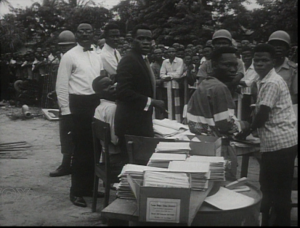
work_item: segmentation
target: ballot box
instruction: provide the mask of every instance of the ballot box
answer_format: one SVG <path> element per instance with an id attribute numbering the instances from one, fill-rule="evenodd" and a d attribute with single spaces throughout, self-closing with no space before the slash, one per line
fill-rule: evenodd
<path id="1" fill-rule="evenodd" d="M 172 223 L 187 223 L 189 219 L 189 211 L 191 192 L 191 188 L 157 187 L 143 186 L 141 181 L 137 181 L 128 173 L 127 179 L 134 194 L 136 198 L 137 202 L 137 209 L 140 223 L 141 222 Z"/>

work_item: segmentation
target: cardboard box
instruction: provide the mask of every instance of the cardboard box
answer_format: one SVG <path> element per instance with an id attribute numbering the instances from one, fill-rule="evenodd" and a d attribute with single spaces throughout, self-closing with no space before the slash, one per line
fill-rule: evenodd
<path id="1" fill-rule="evenodd" d="M 187 223 L 189 218 L 189 211 L 191 192 L 191 188 L 174 188 L 154 187 L 142 186 L 142 182 L 138 182 L 135 180 L 128 173 L 127 178 L 131 188 L 137 200 L 137 204 L 139 217 L 139 221 L 143 222 L 178 223 Z"/>
<path id="2" fill-rule="evenodd" d="M 192 136 L 188 135 L 187 137 L 191 140 L 192 138 L 196 137 L 201 141 L 199 142 L 190 141 L 190 145 L 191 149 L 190 155 L 194 155 L 211 156 L 221 156 L 221 151 L 222 141 L 221 137 L 209 136 L 200 135 Z"/>

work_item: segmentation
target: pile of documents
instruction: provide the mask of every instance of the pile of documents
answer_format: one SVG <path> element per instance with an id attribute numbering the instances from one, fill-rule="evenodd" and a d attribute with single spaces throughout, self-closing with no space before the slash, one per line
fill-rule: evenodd
<path id="1" fill-rule="evenodd" d="M 199 163 L 195 162 L 177 161 L 171 161 L 169 165 L 168 170 L 176 172 L 183 172 L 190 173 L 191 177 L 191 188 L 194 190 L 200 190 L 205 191 L 208 187 L 208 181 L 210 174 L 209 167 L 209 163 L 207 162 Z"/>
<path id="2" fill-rule="evenodd" d="M 175 173 L 177 172 L 174 172 L 152 171 L 149 170 L 144 172 L 144 179 L 143 186 L 158 187 L 165 187 L 170 188 L 168 187 L 183 188 L 190 188 L 190 184 L 189 177 L 186 173 L 181 172 Z"/>
<path id="3" fill-rule="evenodd" d="M 158 170 L 162 171 L 167 169 L 164 169 L 153 167 L 139 165 L 131 164 L 126 164 L 123 168 L 121 172 L 118 177 L 119 177 L 120 181 L 119 185 L 117 187 L 117 191 L 116 195 L 120 198 L 125 199 L 135 199 L 135 197 L 129 185 L 127 178 L 127 174 L 130 174 L 133 179 L 140 183 L 144 182 L 143 181 L 143 172 L 146 170 Z"/>
<path id="4" fill-rule="evenodd" d="M 187 157 L 187 155 L 185 154 L 167 153 L 153 153 L 148 162 L 147 166 L 157 167 L 164 168 L 168 168 L 170 161 L 185 161 Z"/>
<path id="5" fill-rule="evenodd" d="M 191 150 L 189 143 L 190 142 L 159 142 L 156 147 L 155 152 L 158 153 L 168 153 L 181 154 L 185 154 L 188 156 Z"/>
<path id="6" fill-rule="evenodd" d="M 191 156 L 186 159 L 186 162 L 194 162 L 200 165 L 200 164 L 205 163 L 209 163 L 210 176 L 209 178 L 210 180 L 219 181 L 224 181 L 225 179 L 225 172 L 226 160 L 223 158 L 225 157 L 209 156 Z"/>
<path id="7" fill-rule="evenodd" d="M 182 125 L 184 124 L 179 123 L 175 120 L 166 119 L 166 118 L 161 120 L 157 119 L 154 119 L 153 121 L 153 125 L 154 133 L 156 137 L 160 137 L 164 138 L 169 136 L 173 136 L 189 129 L 187 125 Z"/>

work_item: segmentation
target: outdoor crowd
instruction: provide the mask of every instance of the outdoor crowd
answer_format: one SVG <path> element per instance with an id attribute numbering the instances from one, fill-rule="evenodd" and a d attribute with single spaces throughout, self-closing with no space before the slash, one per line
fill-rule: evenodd
<path id="1" fill-rule="evenodd" d="M 91 123 L 96 119 L 109 123 L 111 127 L 111 161 L 117 175 L 128 160 L 125 135 L 135 135 L 147 137 L 154 137 L 152 120 L 154 115 L 160 119 L 169 117 L 170 111 L 174 109 L 172 119 L 188 124 L 191 132 L 196 134 L 213 135 L 221 137 L 232 135 L 242 139 L 252 133 L 261 139 L 260 182 L 263 197 L 261 209 L 264 226 L 269 224 L 271 207 L 276 216 L 275 225 L 290 225 L 290 215 L 291 186 L 293 175 L 293 168 L 298 146 L 296 120 L 293 105 L 297 104 L 298 88 L 298 65 L 290 59 L 297 61 L 297 53 L 291 47 L 290 36 L 284 31 L 276 31 L 269 36 L 266 43 L 255 44 L 246 39 L 239 41 L 233 40 L 230 32 L 225 29 L 216 30 L 211 39 L 201 45 L 197 41 L 186 45 L 175 43 L 171 46 L 156 44 L 152 37 L 152 33 L 148 26 L 138 24 L 131 33 L 121 36 L 119 27 L 113 23 L 109 23 L 105 26 L 102 40 L 94 40 L 93 27 L 88 23 L 81 23 L 74 34 L 70 31 L 63 31 L 58 38 L 58 44 L 38 48 L 23 55 L 9 54 L 1 54 L 1 68 L 2 100 L 7 101 L 14 99 L 22 105 L 31 98 L 32 104 L 45 108 L 60 107 L 60 135 L 63 157 L 62 165 L 49 175 L 54 177 L 72 174 L 71 179 L 70 200 L 75 206 L 87 207 L 83 196 L 92 196 L 94 169 L 93 141 Z M 237 104 L 238 96 L 242 96 L 241 118 L 237 119 Z M 10 83 L 14 84 L 14 91 L 8 91 Z M 99 192 L 98 197 L 105 196 Z M 171 105 L 167 100 L 172 99 Z"/>

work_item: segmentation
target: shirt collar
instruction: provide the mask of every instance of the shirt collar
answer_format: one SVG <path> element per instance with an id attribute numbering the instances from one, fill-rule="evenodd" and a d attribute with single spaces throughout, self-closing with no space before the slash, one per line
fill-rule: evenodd
<path id="1" fill-rule="evenodd" d="M 102 49 L 105 50 L 109 50 L 107 51 L 115 52 L 113 51 L 117 49 L 113 48 L 107 44 L 105 43 Z"/>
<path id="2" fill-rule="evenodd" d="M 263 79 L 259 80 L 261 82 L 259 83 L 264 83 L 270 79 L 273 74 L 274 72 L 275 74 L 275 70 L 273 67 L 269 72 Z"/>
<path id="3" fill-rule="evenodd" d="M 177 57 L 175 57 L 173 61 L 175 64 L 177 61 Z M 170 59 L 167 59 L 168 62 L 170 62 Z"/>

